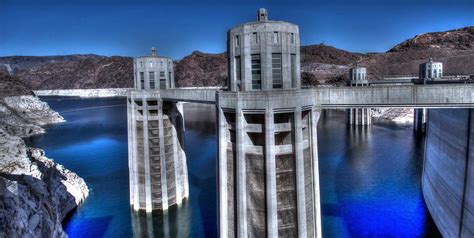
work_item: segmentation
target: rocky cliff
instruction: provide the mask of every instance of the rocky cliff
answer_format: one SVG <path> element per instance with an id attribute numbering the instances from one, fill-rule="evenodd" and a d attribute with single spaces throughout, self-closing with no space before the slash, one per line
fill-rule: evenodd
<path id="1" fill-rule="evenodd" d="M 48 56 L 42 57 L 22 56 L 0 57 L 0 71 L 16 76 L 32 90 L 45 89 L 81 89 L 104 88 L 128 88 L 133 87 L 133 63 L 132 58 L 116 56 L 110 57 L 94 55 L 69 55 L 65 56 Z"/>
<path id="2" fill-rule="evenodd" d="M 21 137 L 29 136 L 44 132 L 43 125 L 65 121 L 61 116 L 38 98 L 32 95 L 19 95 L 32 92 L 19 86 L 16 90 L 2 90 L 0 96 L 0 237 L 65 237 L 66 235 L 62 228 L 62 221 L 70 211 L 77 207 L 88 195 L 88 189 L 83 179 L 74 173 L 44 156 L 44 150 L 27 147 Z M 18 81 L 1 81 L 0 88 L 14 87 L 10 83 L 18 84 Z"/>

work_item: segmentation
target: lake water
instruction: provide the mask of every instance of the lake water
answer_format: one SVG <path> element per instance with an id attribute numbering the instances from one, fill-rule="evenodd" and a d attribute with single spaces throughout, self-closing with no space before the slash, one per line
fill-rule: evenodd
<path id="1" fill-rule="evenodd" d="M 90 196 L 64 223 L 65 231 L 72 237 L 127 237 L 151 234 L 157 237 L 215 237 L 217 232 L 215 159 L 216 151 L 216 140 L 213 108 L 192 104 L 185 104 L 185 120 L 186 126 L 185 139 L 190 188 L 190 197 L 179 207 L 172 207 L 167 213 L 157 213 L 150 216 L 132 213 L 129 206 L 126 99 L 117 98 L 97 99 L 83 99 L 67 97 L 42 97 L 45 101 L 65 118 L 68 122 L 47 127 L 47 133 L 27 139 L 29 145 L 45 149 L 47 156 L 83 177 L 90 188 Z M 410 125 L 397 125 L 386 123 L 377 123 L 366 129 L 347 126 L 344 122 L 344 112 L 329 111 L 322 114 L 318 130 L 323 229 L 324 237 L 435 237 L 440 236 L 424 204 L 420 186 L 423 151 L 423 139 L 415 135 Z"/>

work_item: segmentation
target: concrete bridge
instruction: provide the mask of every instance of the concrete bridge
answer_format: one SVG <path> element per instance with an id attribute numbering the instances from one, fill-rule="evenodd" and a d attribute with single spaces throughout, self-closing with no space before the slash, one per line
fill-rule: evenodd
<path id="1" fill-rule="evenodd" d="M 217 100 L 224 101 L 231 101 L 240 98 L 244 98 L 250 102 L 256 100 L 269 100 L 279 104 L 282 107 L 291 107 L 291 105 L 295 105 L 295 101 L 305 102 L 309 105 L 316 105 L 322 109 L 329 109 L 363 107 L 371 108 L 378 107 L 393 107 L 430 108 L 467 108 L 474 107 L 474 84 L 435 84 L 431 85 L 416 85 L 384 86 L 358 87 L 329 87 L 308 89 L 292 90 L 286 90 L 262 92 L 234 92 L 203 88 L 182 89 L 146 90 L 132 91 L 130 97 L 158 97 L 165 101 L 188 102 L 215 104 Z"/>

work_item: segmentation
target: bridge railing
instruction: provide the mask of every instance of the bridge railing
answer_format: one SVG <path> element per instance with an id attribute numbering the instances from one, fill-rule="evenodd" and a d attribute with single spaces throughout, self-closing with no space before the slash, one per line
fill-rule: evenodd
<path id="1" fill-rule="evenodd" d="M 262 91 L 237 92 L 223 91 L 216 89 L 179 89 L 157 90 L 131 90 L 130 95 L 134 97 L 159 97 L 165 100 L 215 104 L 218 96 L 220 105 L 235 105 L 239 100 L 242 105 L 256 108 L 265 103 L 272 104 L 272 107 L 291 107 L 291 105 L 317 105 L 323 108 L 379 107 L 428 107 L 432 108 L 463 107 L 474 107 L 474 84 L 438 84 L 434 85 L 395 85 L 385 86 L 381 85 L 366 87 L 330 87 L 294 90 Z"/>

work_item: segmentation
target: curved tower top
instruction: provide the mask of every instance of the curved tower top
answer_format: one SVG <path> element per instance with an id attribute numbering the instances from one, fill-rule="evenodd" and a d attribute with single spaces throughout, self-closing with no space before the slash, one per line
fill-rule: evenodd
<path id="1" fill-rule="evenodd" d="M 299 29 L 297 25 L 282 21 L 274 21 L 268 20 L 268 13 L 266 9 L 262 8 L 257 11 L 257 18 L 255 22 L 250 22 L 231 28 L 228 32 L 228 62 L 229 71 L 228 88 L 232 91 L 266 91 L 286 89 L 298 89 L 301 87 L 300 72 L 300 50 Z"/>
<path id="2" fill-rule="evenodd" d="M 435 62 L 431 57 L 429 60 L 430 61 L 420 64 L 419 69 L 419 79 L 422 80 L 434 80 L 439 79 L 443 77 L 443 63 L 439 62 Z"/>
<path id="3" fill-rule="evenodd" d="M 152 47 L 149 55 L 134 58 L 134 81 L 135 89 L 139 90 L 142 89 L 169 89 L 175 87 L 174 76 L 173 61 L 171 58 L 157 55 L 156 47 Z"/>
<path id="4" fill-rule="evenodd" d="M 260 21 L 268 21 L 268 13 L 266 9 L 264 8 L 260 8 L 257 12 L 257 20 Z"/>
<path id="5" fill-rule="evenodd" d="M 368 85 L 367 74 L 367 69 L 364 67 L 357 66 L 350 69 L 349 81 L 350 85 L 351 86 L 366 86 Z"/>

